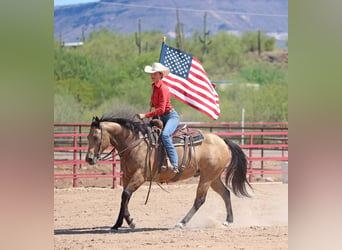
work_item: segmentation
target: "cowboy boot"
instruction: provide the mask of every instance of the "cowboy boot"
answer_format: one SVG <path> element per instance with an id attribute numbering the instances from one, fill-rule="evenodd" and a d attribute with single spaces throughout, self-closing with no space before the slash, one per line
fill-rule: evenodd
<path id="1" fill-rule="evenodd" d="M 162 172 L 163 171 L 168 171 L 166 170 L 170 169 L 171 164 L 169 159 L 170 158 L 166 157 L 161 167 L 160 166 Z"/>

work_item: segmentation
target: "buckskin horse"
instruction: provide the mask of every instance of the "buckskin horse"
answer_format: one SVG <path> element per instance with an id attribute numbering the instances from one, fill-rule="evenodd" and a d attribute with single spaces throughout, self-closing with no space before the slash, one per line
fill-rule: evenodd
<path id="1" fill-rule="evenodd" d="M 142 122 L 138 122 L 130 119 L 107 117 L 100 118 L 94 116 L 91 124 L 89 133 L 87 137 L 89 143 L 86 157 L 86 161 L 92 166 L 102 159 L 101 154 L 111 145 L 116 149 L 120 158 L 121 169 L 123 172 L 123 188 L 120 211 L 116 222 L 111 229 L 113 231 L 117 230 L 122 226 L 124 218 L 131 229 L 135 229 L 136 224 L 129 213 L 128 206 L 132 194 L 146 181 L 165 182 L 171 182 L 186 179 L 193 176 L 199 175 L 199 181 L 195 200 L 193 206 L 186 215 L 175 227 L 178 228 L 183 228 L 190 220 L 199 208 L 204 204 L 209 187 L 210 187 L 221 196 L 224 201 L 227 215 L 223 225 L 228 226 L 228 224 L 233 222 L 233 215 L 229 188 L 238 197 L 250 197 L 247 189 L 247 185 L 252 188 L 246 177 L 247 167 L 247 159 L 241 148 L 236 144 L 230 140 L 221 138 L 215 134 L 203 131 L 204 140 L 199 143 L 189 150 L 196 156 L 189 161 L 187 161 L 185 166 L 180 173 L 173 173 L 170 171 L 158 171 L 157 152 L 156 147 L 151 146 L 147 138 L 149 133 L 148 125 Z M 176 146 L 179 159 L 183 159 L 184 147 Z M 226 170 L 225 186 L 221 178 L 221 174 Z"/>

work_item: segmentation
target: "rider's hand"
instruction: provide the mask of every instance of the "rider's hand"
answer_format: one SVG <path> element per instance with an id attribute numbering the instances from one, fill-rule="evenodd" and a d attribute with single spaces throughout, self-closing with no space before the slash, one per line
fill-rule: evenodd
<path id="1" fill-rule="evenodd" d="M 139 119 L 143 119 L 147 117 L 146 116 L 145 114 L 138 114 Z"/>

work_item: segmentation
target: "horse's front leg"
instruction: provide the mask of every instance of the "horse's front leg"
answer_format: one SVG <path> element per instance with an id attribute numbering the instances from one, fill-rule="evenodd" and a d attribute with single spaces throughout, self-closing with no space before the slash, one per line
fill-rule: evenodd
<path id="1" fill-rule="evenodd" d="M 128 204 L 131 197 L 131 195 L 128 199 L 127 205 L 125 210 L 124 213 L 124 218 L 131 229 L 134 229 L 136 224 L 135 225 L 135 220 L 134 222 L 133 218 L 130 217 L 130 214 L 128 208 Z"/>
<path id="2" fill-rule="evenodd" d="M 134 191 L 136 191 L 144 182 L 144 177 L 139 170 L 134 175 L 130 180 L 128 184 L 124 189 L 122 193 L 120 211 L 116 222 L 114 225 L 111 229 L 112 230 L 118 230 L 118 228 L 122 226 L 123 222 L 123 219 L 125 219 L 128 225 L 133 229 L 135 228 L 135 224 L 134 220 L 130 217 L 130 214 L 128 210 L 128 205 L 131 197 Z"/>
<path id="3" fill-rule="evenodd" d="M 124 217 L 126 218 L 126 222 L 127 220 L 127 213 L 129 218 L 128 205 L 129 201 L 132 194 L 132 193 L 130 190 L 126 189 L 122 191 L 121 202 L 120 211 L 116 222 L 112 228 L 110 229 L 113 230 L 118 230 L 118 228 L 122 226 Z M 127 223 L 129 224 L 128 221 Z"/>

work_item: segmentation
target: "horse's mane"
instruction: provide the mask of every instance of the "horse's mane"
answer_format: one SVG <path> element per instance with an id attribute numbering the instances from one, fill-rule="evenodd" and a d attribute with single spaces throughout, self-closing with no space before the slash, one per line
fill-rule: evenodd
<path id="1" fill-rule="evenodd" d="M 145 134 L 149 134 L 148 126 L 149 125 L 144 123 L 131 120 L 132 119 L 124 118 L 117 118 L 110 116 L 103 116 L 99 119 L 93 119 L 91 126 L 92 127 L 99 127 L 100 122 L 112 122 L 117 123 L 133 132 L 135 136 L 138 136 L 139 132 L 140 132 L 145 135 Z"/>

